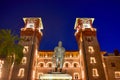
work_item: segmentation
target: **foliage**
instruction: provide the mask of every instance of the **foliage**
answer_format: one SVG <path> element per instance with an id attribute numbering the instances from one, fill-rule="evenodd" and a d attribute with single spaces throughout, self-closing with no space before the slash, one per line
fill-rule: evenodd
<path id="1" fill-rule="evenodd" d="M 14 60 L 13 59 L 15 55 L 15 60 L 17 63 L 21 63 L 20 62 L 23 56 L 23 51 L 22 53 L 23 47 L 23 46 L 17 43 L 21 40 L 18 36 L 17 36 L 12 33 L 11 30 L 6 30 L 2 29 L 1 31 L 0 29 L 0 58 L 9 60 L 10 59 Z"/>

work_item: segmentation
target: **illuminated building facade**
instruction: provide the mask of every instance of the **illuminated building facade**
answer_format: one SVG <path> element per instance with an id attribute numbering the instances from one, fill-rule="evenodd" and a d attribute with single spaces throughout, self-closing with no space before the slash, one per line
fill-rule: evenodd
<path id="1" fill-rule="evenodd" d="M 103 60 L 104 58 L 104 60 L 106 72 L 106 76 L 107 80 L 120 80 L 120 54 L 116 55 L 114 51 L 114 55 L 113 53 L 108 55 L 109 56 L 104 56 Z"/>
<path id="2" fill-rule="evenodd" d="M 100 47 L 98 42 L 96 34 L 96 30 L 93 26 L 92 24 L 94 20 L 94 18 L 77 18 L 75 24 L 74 29 L 76 30 L 75 34 L 76 40 L 78 44 L 78 49 L 80 50 L 74 51 L 75 50 L 65 52 L 65 56 L 64 61 L 63 68 L 62 72 L 65 73 L 70 74 L 74 80 L 119 80 L 120 78 L 120 65 L 119 60 L 120 62 L 120 56 L 103 56 L 104 52 L 102 52 L 100 51 Z M 21 28 L 21 32 L 20 34 L 24 41 L 21 41 L 20 44 L 24 46 L 23 52 L 24 54 L 24 56 L 20 64 L 19 65 L 15 64 L 14 68 L 13 66 L 13 71 L 11 76 L 11 80 L 39 80 L 41 75 L 45 74 L 49 74 L 49 72 L 54 71 L 54 68 L 52 68 L 56 65 L 52 62 L 53 51 L 49 51 L 45 50 L 46 51 L 37 50 L 39 49 L 40 41 L 43 36 L 42 31 L 43 27 L 41 18 L 24 18 L 25 27 Z M 9 69 L 5 67 L 2 69 L 4 67 L 2 67 L 5 62 L 1 60 L 0 61 L 0 78 L 3 80 L 8 80 L 7 75 L 8 77 Z M 6 73 L 6 75 L 2 75 L 2 71 Z M 4 66 L 7 65 L 6 63 Z M 111 64 L 112 66 L 112 67 L 110 66 Z M 112 73 L 112 77 L 111 75 Z"/>

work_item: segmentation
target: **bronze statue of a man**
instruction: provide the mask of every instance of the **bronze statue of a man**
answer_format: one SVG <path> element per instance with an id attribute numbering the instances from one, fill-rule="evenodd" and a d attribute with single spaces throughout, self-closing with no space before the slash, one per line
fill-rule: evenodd
<path id="1" fill-rule="evenodd" d="M 63 65 L 64 61 L 65 49 L 66 48 L 62 47 L 62 42 L 60 40 L 58 43 L 58 46 L 54 48 L 54 51 L 53 60 L 55 60 L 56 64 L 55 71 L 56 73 L 59 66 L 60 64 L 60 73 L 62 70 Z"/>

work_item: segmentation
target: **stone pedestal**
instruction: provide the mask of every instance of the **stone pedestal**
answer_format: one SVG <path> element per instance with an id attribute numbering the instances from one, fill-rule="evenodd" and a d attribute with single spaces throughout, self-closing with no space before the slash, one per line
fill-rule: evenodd
<path id="1" fill-rule="evenodd" d="M 72 80 L 72 76 L 68 74 L 63 74 L 55 73 L 53 74 L 42 74 L 44 75 L 40 76 L 40 80 Z"/>

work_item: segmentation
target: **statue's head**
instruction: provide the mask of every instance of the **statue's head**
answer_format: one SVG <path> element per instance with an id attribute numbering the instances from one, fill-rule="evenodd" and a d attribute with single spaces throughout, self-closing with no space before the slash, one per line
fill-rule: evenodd
<path id="1" fill-rule="evenodd" d="M 62 47 L 62 41 L 59 41 L 58 44 L 59 47 Z"/>

